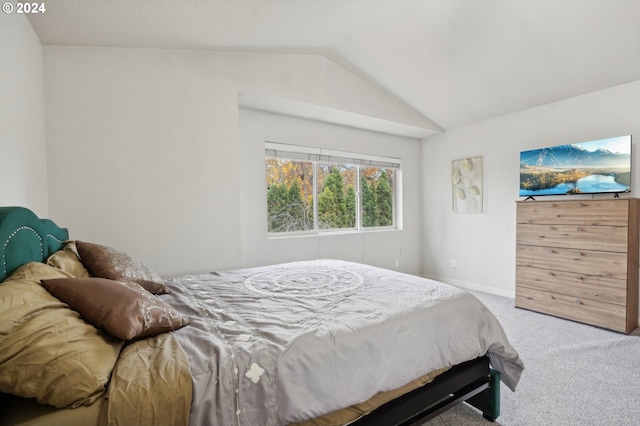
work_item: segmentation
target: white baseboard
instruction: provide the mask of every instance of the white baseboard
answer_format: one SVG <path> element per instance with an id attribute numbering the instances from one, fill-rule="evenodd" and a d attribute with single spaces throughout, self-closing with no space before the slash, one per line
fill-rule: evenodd
<path id="1" fill-rule="evenodd" d="M 452 279 L 444 277 L 427 277 L 426 278 L 441 282 L 465 289 L 469 290 L 480 291 L 486 293 L 497 295 L 514 299 L 515 297 L 515 290 L 509 290 L 499 289 L 492 287 L 482 285 L 475 283 Z"/>

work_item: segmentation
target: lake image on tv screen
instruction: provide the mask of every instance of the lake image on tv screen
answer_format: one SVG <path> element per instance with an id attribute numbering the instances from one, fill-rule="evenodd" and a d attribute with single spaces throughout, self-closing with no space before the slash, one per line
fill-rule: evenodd
<path id="1" fill-rule="evenodd" d="M 631 183 L 631 135 L 580 143 L 563 145 L 524 151 L 520 155 L 520 196 L 575 194 L 588 194 L 610 192 L 629 192 Z"/>

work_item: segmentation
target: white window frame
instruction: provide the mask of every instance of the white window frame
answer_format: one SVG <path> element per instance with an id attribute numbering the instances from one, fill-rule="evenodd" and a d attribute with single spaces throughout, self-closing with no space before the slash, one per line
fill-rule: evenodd
<path id="1" fill-rule="evenodd" d="M 270 158 L 285 160 L 313 162 L 313 200 L 314 230 L 283 232 L 267 232 L 268 238 L 277 238 L 307 235 L 340 234 L 397 230 L 402 230 L 402 170 L 400 158 L 386 157 L 373 155 L 287 144 L 267 141 L 265 145 L 265 159 Z M 356 178 L 356 226 L 351 228 L 319 229 L 317 181 L 317 164 L 353 164 L 357 167 Z M 362 213 L 360 179 L 360 168 L 374 167 L 389 169 L 394 169 L 394 178 L 392 183 L 393 203 L 393 223 L 389 226 L 362 227 Z M 266 170 L 262 176 L 266 176 Z"/>

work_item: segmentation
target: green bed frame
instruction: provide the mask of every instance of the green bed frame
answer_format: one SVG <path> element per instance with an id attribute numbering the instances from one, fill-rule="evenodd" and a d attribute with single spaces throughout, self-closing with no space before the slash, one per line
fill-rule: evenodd
<path id="1" fill-rule="evenodd" d="M 43 262 L 53 253 L 63 247 L 64 243 L 69 238 L 68 229 L 58 227 L 54 222 L 48 219 L 41 219 L 32 211 L 23 207 L 0 207 L 0 282 L 3 281 L 22 265 L 31 262 Z"/>

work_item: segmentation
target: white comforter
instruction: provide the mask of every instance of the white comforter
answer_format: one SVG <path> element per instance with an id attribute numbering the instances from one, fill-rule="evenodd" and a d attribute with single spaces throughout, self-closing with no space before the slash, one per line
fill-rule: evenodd
<path id="1" fill-rule="evenodd" d="M 183 313 L 196 317 L 189 326 L 175 332 L 189 356 L 194 385 L 190 425 L 257 425 L 276 426 L 313 417 L 366 400 L 378 392 L 397 388 L 431 371 L 488 354 L 493 368 L 501 372 L 501 379 L 514 390 L 524 366 L 494 315 L 476 298 L 462 290 L 439 282 L 365 265 L 335 260 L 316 260 L 195 276 L 188 276 L 168 282 L 173 293 L 164 299 Z"/>

